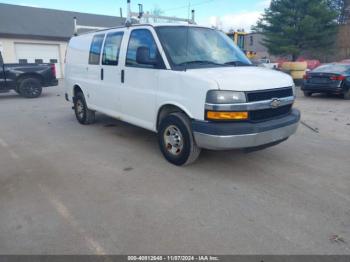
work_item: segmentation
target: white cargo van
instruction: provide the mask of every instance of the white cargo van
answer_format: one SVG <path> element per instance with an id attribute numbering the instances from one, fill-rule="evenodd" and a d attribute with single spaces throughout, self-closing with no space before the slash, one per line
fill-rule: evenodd
<path id="1" fill-rule="evenodd" d="M 195 25 L 160 25 L 138 24 L 98 31 L 73 37 L 69 43 L 66 60 L 66 99 L 74 103 L 74 108 L 77 119 L 81 124 L 90 124 L 94 122 L 96 111 L 155 132 L 158 136 L 160 149 L 167 160 L 176 165 L 184 165 L 193 162 L 199 155 L 201 149 L 226 150 L 241 148 L 259 149 L 278 144 L 287 139 L 296 132 L 300 118 L 300 112 L 293 108 L 295 97 L 293 79 L 286 74 L 268 69 L 254 67 L 233 41 L 220 31 Z"/>

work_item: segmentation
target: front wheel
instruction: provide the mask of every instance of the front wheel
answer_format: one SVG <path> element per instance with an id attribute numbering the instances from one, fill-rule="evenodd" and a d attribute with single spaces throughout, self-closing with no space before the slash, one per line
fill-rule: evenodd
<path id="1" fill-rule="evenodd" d="M 160 126 L 158 132 L 158 138 L 160 149 L 166 159 L 171 163 L 178 166 L 188 165 L 194 162 L 199 157 L 201 150 L 196 144 L 193 135 L 189 118 L 185 114 L 181 113 L 172 113 L 160 122 Z"/>
<path id="2" fill-rule="evenodd" d="M 35 98 L 39 97 L 42 93 L 42 88 L 41 83 L 38 79 L 34 78 L 26 78 L 21 81 L 17 90 L 15 91 L 19 94 L 24 97 L 29 98 Z"/>
<path id="3" fill-rule="evenodd" d="M 86 101 L 84 96 L 82 92 L 78 93 L 74 99 L 74 109 L 76 117 L 79 123 L 85 125 L 93 124 L 95 120 L 95 112 L 91 110 L 87 107 Z"/>

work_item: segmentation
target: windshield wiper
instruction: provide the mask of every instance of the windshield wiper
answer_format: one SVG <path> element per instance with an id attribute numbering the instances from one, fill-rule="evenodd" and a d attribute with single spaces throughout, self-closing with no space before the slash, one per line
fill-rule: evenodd
<path id="1" fill-rule="evenodd" d="M 192 61 L 184 62 L 177 65 L 182 66 L 194 64 L 212 65 L 224 66 L 222 65 L 224 64 L 217 63 L 212 61 L 202 60 L 196 60 Z"/>
<path id="2" fill-rule="evenodd" d="M 233 65 L 234 66 L 252 66 L 252 65 L 244 63 L 240 61 L 228 61 L 230 62 L 226 62 L 225 65 L 229 66 Z"/>

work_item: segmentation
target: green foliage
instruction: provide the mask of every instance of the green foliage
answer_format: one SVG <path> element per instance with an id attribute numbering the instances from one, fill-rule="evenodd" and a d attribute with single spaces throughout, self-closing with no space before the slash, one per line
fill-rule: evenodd
<path id="1" fill-rule="evenodd" d="M 303 51 L 308 51 L 315 52 L 329 48 L 333 45 L 336 33 L 336 22 L 337 12 L 330 8 L 328 0 L 272 0 L 270 7 L 265 10 L 265 13 L 253 29 L 254 31 L 261 32 L 264 36 L 263 44 L 267 47 L 270 53 L 276 55 L 291 55 L 295 61 Z"/>
<path id="2" fill-rule="evenodd" d="M 347 24 L 345 23 L 349 22 L 350 16 L 350 0 L 327 0 L 327 2 L 331 9 L 335 11 L 337 14 L 337 22 L 340 24 Z"/>

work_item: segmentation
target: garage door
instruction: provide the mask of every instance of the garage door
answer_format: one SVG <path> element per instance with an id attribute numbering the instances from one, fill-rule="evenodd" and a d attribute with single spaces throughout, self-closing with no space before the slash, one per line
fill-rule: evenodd
<path id="1" fill-rule="evenodd" d="M 56 66 L 56 70 L 57 78 L 62 78 L 61 67 L 61 63 L 59 53 L 59 45 L 34 44 L 16 43 L 15 46 L 16 56 L 18 63 L 54 63 Z"/>

